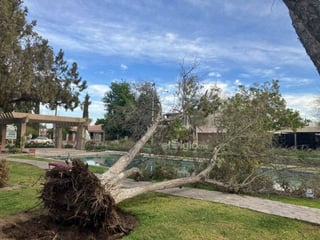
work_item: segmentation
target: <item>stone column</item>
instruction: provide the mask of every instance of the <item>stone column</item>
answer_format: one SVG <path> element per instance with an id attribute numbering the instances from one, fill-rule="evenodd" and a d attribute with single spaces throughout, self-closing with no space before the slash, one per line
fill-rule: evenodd
<path id="1" fill-rule="evenodd" d="M 1 151 L 5 149 L 6 139 L 6 126 L 7 125 L 3 124 L 1 126 L 0 124 L 1 132 L 1 145 L 0 154 L 1 152 Z"/>
<path id="2" fill-rule="evenodd" d="M 83 150 L 85 145 L 85 127 L 83 125 L 79 125 L 77 129 L 77 133 L 76 148 L 78 150 Z"/>
<path id="3" fill-rule="evenodd" d="M 62 148 L 62 127 L 58 125 L 56 125 L 55 128 L 55 147 L 58 148 Z"/>
<path id="4" fill-rule="evenodd" d="M 27 125 L 26 121 L 24 121 L 20 123 L 20 127 L 19 131 L 20 130 L 18 134 L 19 134 L 18 140 L 19 138 L 20 140 L 20 146 L 21 150 L 23 150 L 26 140 L 26 125 Z"/>

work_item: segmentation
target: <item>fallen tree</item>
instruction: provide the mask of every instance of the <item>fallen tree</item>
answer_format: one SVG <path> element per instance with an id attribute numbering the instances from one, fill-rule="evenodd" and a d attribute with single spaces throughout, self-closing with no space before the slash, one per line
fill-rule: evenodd
<path id="1" fill-rule="evenodd" d="M 219 151 L 221 147 L 216 147 L 213 151 L 212 156 L 206 168 L 202 171 L 198 173 L 192 174 L 191 176 L 187 177 L 180 178 L 167 181 L 150 184 L 146 186 L 130 188 L 130 189 L 122 187 L 122 181 L 132 174 L 141 172 L 138 168 L 133 168 L 126 170 L 127 166 L 131 163 L 136 155 L 151 137 L 156 130 L 158 125 L 161 120 L 161 116 L 159 115 L 153 125 L 149 128 L 145 134 L 131 149 L 128 153 L 119 158 L 119 160 L 103 174 L 102 174 L 100 178 L 102 183 L 105 187 L 106 191 L 110 192 L 116 203 L 118 203 L 128 198 L 130 198 L 146 192 L 158 190 L 167 188 L 176 187 L 187 184 L 196 182 L 203 181 L 208 177 L 210 172 L 216 164 Z"/>
<path id="2" fill-rule="evenodd" d="M 87 234 L 92 239 L 115 239 L 129 233 L 132 229 L 132 225 L 128 225 L 125 219 L 119 216 L 119 212 L 115 205 L 124 200 L 146 192 L 184 185 L 184 184 L 193 183 L 205 180 L 216 163 L 219 148 L 215 148 L 210 162 L 204 170 L 199 173 L 187 177 L 130 188 L 123 188 L 122 183 L 127 177 L 140 171 L 138 168 L 126 169 L 129 164 L 155 131 L 161 119 L 160 114 L 154 123 L 145 134 L 131 149 L 128 153 L 120 157 L 118 161 L 103 174 L 99 178 L 89 170 L 87 165 L 76 159 L 72 160 L 72 166 L 68 167 L 64 166 L 58 166 L 48 170 L 46 173 L 44 186 L 41 192 L 41 198 L 53 221 L 59 225 L 73 227 L 78 232 L 74 234 Z M 62 231 L 57 231 L 53 237 L 60 239 L 66 237 Z M 77 240 L 76 235 L 72 237 Z"/>
<path id="3" fill-rule="evenodd" d="M 45 206 L 54 220 L 64 225 L 76 225 L 91 232 L 96 236 L 102 232 L 121 235 L 127 234 L 130 230 L 118 215 L 116 205 L 126 199 L 148 192 L 200 182 L 210 182 L 216 185 L 231 187 L 236 192 L 251 183 L 257 178 L 255 174 L 261 163 L 262 155 L 266 155 L 270 147 L 272 136 L 271 130 L 284 126 L 299 127 L 302 123 L 298 113 L 286 108 L 285 103 L 279 92 L 278 82 L 274 80 L 273 84 L 268 83 L 250 88 L 240 87 L 238 93 L 234 96 L 224 100 L 219 109 L 220 113 L 216 117 L 215 122 L 221 140 L 215 144 L 204 168 L 200 170 L 196 169 L 190 176 L 128 188 L 123 185 L 124 180 L 134 174 L 141 173 L 137 167 L 127 168 L 142 148 L 154 134 L 162 120 L 160 113 L 146 132 L 125 155 L 121 157 L 104 173 L 98 177 L 89 171 L 87 166 L 80 161 L 74 160 L 71 167 L 57 167 L 47 172 L 44 186 L 41 196 Z"/>

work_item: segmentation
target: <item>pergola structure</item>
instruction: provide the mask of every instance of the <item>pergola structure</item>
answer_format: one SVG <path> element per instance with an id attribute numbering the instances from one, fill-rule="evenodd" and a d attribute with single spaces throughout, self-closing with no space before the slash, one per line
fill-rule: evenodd
<path id="1" fill-rule="evenodd" d="M 70 117 L 56 116 L 36 114 L 29 113 L 15 112 L 10 112 L 6 113 L 4 112 L 0 112 L 0 117 L 1 139 L 1 145 L 5 147 L 6 133 L 6 124 L 18 124 L 18 139 L 20 139 L 20 145 L 22 149 L 24 147 L 26 131 L 26 127 L 27 123 L 49 123 L 55 125 L 55 148 L 62 148 L 62 126 L 77 126 L 77 140 L 76 149 L 80 150 L 84 149 L 85 137 L 85 131 L 92 119 Z"/>

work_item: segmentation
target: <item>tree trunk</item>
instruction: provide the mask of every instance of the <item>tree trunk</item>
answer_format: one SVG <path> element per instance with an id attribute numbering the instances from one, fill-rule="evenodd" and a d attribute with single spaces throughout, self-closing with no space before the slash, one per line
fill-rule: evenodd
<path id="1" fill-rule="evenodd" d="M 187 184 L 196 182 L 203 181 L 208 177 L 209 173 L 213 168 L 215 166 L 220 148 L 215 148 L 212 158 L 210 160 L 206 169 L 196 175 L 193 175 L 189 177 L 180 178 L 162 182 L 155 183 L 151 183 L 144 186 L 135 187 L 131 188 L 122 188 L 122 181 L 128 177 L 129 175 L 134 173 L 139 172 L 139 169 L 133 168 L 126 170 L 126 168 L 133 160 L 136 155 L 150 138 L 156 130 L 158 125 L 161 120 L 161 116 L 159 115 L 156 120 L 153 124 L 147 131 L 144 136 L 140 139 L 128 153 L 124 155 L 112 166 L 104 173 L 100 177 L 101 182 L 104 186 L 107 192 L 109 192 L 114 199 L 116 204 L 124 200 L 138 195 L 144 193 L 152 191 L 175 187 Z"/>
<path id="2" fill-rule="evenodd" d="M 297 34 L 305 49 L 307 53 L 313 62 L 317 69 L 318 73 L 320 73 L 320 0 L 283 0 L 289 10 L 290 15 L 292 22 Z"/>

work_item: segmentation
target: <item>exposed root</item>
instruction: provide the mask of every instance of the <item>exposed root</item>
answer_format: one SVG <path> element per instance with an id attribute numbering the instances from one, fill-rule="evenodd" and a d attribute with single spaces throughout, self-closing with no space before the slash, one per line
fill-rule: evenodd
<path id="1" fill-rule="evenodd" d="M 93 173 L 88 170 L 88 166 L 79 160 L 76 159 L 72 161 L 72 168 L 56 167 L 46 172 L 44 187 L 41 192 L 41 198 L 44 204 L 44 207 L 48 209 L 50 215 L 55 222 L 64 225 L 76 225 L 85 231 L 97 233 L 101 230 L 106 230 L 112 234 L 126 234 L 132 229 L 128 229 L 119 217 L 115 205 L 115 201 L 108 191 L 106 192 L 100 181 Z"/>

